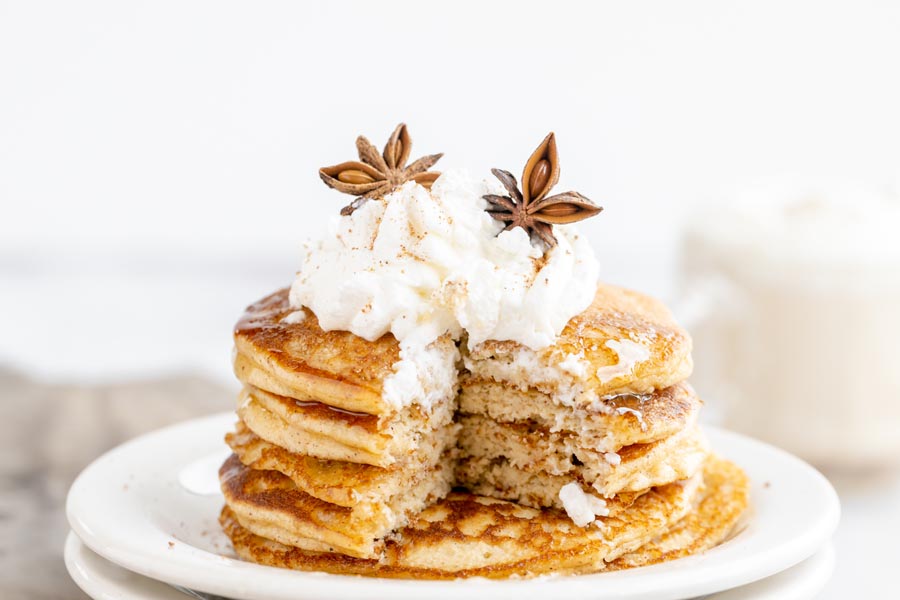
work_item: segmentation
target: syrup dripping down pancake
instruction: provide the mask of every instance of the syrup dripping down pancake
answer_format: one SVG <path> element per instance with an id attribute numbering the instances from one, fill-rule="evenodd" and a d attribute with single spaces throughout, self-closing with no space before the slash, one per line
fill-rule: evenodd
<path id="1" fill-rule="evenodd" d="M 391 414 L 400 408 L 386 396 L 385 384 L 395 373 L 396 365 L 401 359 L 399 342 L 390 333 L 371 341 L 345 331 L 326 331 L 321 328 L 314 314 L 307 309 L 294 310 L 290 305 L 286 288 L 268 296 L 247 308 L 234 330 L 235 353 L 234 362 L 235 374 L 243 383 L 278 395 L 303 401 L 312 400 L 349 411 L 377 415 Z M 421 399 L 431 398 L 430 404 L 455 396 L 455 385 L 443 390 L 443 382 L 430 381 L 424 371 L 419 382 Z M 456 345 L 447 335 L 433 342 L 431 348 L 441 356 L 442 368 L 453 369 L 458 356 Z"/>

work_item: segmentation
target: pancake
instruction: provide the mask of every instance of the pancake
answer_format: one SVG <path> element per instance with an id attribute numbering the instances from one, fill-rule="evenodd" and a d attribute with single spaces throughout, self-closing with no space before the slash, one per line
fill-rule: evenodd
<path id="1" fill-rule="evenodd" d="M 551 396 L 533 389 L 519 390 L 500 383 L 463 376 L 459 400 L 460 410 L 465 413 L 483 415 L 499 422 L 530 422 L 543 429 L 552 432 L 566 431 L 577 435 L 583 444 L 602 452 L 613 452 L 624 446 L 651 442 L 673 435 L 695 421 L 703 404 L 690 385 L 682 383 L 645 395 L 623 394 L 596 401 L 594 406 L 577 408 L 556 403 Z"/>
<path id="2" fill-rule="evenodd" d="M 599 398 L 620 394 L 643 394 L 666 388 L 684 380 L 690 375 L 692 368 L 690 337 L 675 321 L 668 309 L 659 301 L 636 292 L 608 285 L 600 285 L 592 305 L 581 314 L 571 319 L 554 345 L 536 352 L 512 341 L 488 341 L 469 349 L 464 359 L 466 368 L 478 379 L 504 382 L 521 390 L 533 388 L 550 395 L 558 402 L 578 407 L 590 407 Z"/>
<path id="3" fill-rule="evenodd" d="M 512 342 L 489 341 L 470 348 L 446 335 L 419 353 L 401 346 L 391 334 L 370 341 L 344 331 L 324 331 L 310 310 L 290 308 L 287 289 L 279 291 L 249 307 L 235 329 L 234 371 L 244 385 L 238 407 L 239 423 L 227 440 L 234 453 L 219 470 L 225 505 L 219 520 L 241 558 L 267 565 L 312 571 L 385 577 L 443 579 L 477 576 L 497 578 L 555 573 L 574 574 L 639 566 L 690 554 L 715 545 L 733 532 L 747 505 L 747 480 L 738 467 L 709 455 L 707 443 L 696 423 L 702 403 L 686 380 L 691 371 L 691 340 L 660 302 L 634 292 L 601 284 L 590 308 L 570 321 L 555 344 L 538 352 Z"/>
<path id="4" fill-rule="evenodd" d="M 464 458 L 457 462 L 455 481 L 475 494 L 511 501 L 528 507 L 566 509 L 559 495 L 560 489 L 567 484 L 576 483 L 584 491 L 588 491 L 604 503 L 611 515 L 615 515 L 617 510 L 628 506 L 637 498 L 649 491 L 649 489 L 633 492 L 620 492 L 611 498 L 599 499 L 585 482 L 571 475 L 552 475 L 545 472 L 530 472 L 514 467 L 504 458 L 487 461 L 476 458 Z"/>
<path id="5" fill-rule="evenodd" d="M 449 492 L 453 474 L 450 456 L 445 457 L 423 474 L 415 486 L 381 504 L 373 503 L 360 503 L 350 507 L 328 503 L 307 493 L 296 486 L 292 479 L 275 470 L 256 470 L 245 466 L 234 453 L 222 466 L 219 472 L 221 487 L 226 504 L 243 527 L 256 534 L 282 543 L 314 551 L 337 552 L 361 558 L 373 558 L 379 555 L 383 547 L 385 536 L 406 524 L 411 516 L 417 514 Z"/>
<path id="6" fill-rule="evenodd" d="M 459 355 L 455 344 L 449 336 L 442 337 L 429 346 L 428 351 L 413 368 L 401 369 L 404 359 L 399 342 L 390 333 L 371 341 L 344 331 L 323 331 L 313 313 L 307 309 L 295 310 L 290 306 L 286 288 L 268 296 L 247 308 L 234 330 L 234 368 L 236 376 L 245 384 L 279 395 L 303 401 L 313 400 L 341 409 L 375 415 L 390 414 L 408 404 L 417 403 L 427 407 L 452 398 L 456 392 L 456 363 Z"/>
<path id="7" fill-rule="evenodd" d="M 621 556 L 608 566 L 612 569 L 633 568 L 675 559 L 705 551 L 736 535 L 741 529 L 747 518 L 749 502 L 749 481 L 741 469 L 732 463 L 713 457 L 704 472 L 704 483 L 712 491 L 703 495 L 695 508 L 672 528 L 660 536 L 636 550 Z"/>
<path id="8" fill-rule="evenodd" d="M 365 464 L 331 460 L 323 460 L 307 455 L 297 454 L 263 440 L 239 421 L 234 432 L 226 435 L 226 442 L 242 463 L 252 469 L 277 471 L 290 478 L 298 489 L 322 501 L 360 511 L 376 512 L 379 506 L 391 503 L 399 496 L 418 486 L 440 460 L 446 447 L 452 447 L 456 436 L 457 426 L 448 426 L 438 431 L 423 442 L 416 455 L 416 461 L 408 461 L 402 468 L 398 466 L 386 469 Z"/>
<path id="9" fill-rule="evenodd" d="M 253 387 L 246 387 L 240 392 L 238 415 L 248 428 L 265 440 L 295 453 L 313 456 L 318 458 L 361 463 L 385 467 L 414 458 L 422 445 L 427 445 L 430 437 L 441 437 L 436 432 L 448 426 L 452 419 L 455 406 L 453 401 L 442 402 L 427 411 L 416 405 L 408 406 L 390 415 L 371 415 L 339 409 L 314 401 L 302 401 L 269 393 Z"/>
<path id="10" fill-rule="evenodd" d="M 376 559 L 361 559 L 329 552 L 313 551 L 280 543 L 249 531 L 227 506 L 221 513 L 220 522 L 240 557 L 260 564 L 301 570 L 395 578 L 446 579 L 477 576 L 497 578 L 555 573 L 574 573 L 595 572 L 605 568 L 606 562 L 632 551 L 662 534 L 686 515 L 700 496 L 702 479 L 699 474 L 689 481 L 671 484 L 647 492 L 616 516 L 599 519 L 596 524 L 578 528 L 565 513 L 553 510 L 538 510 L 499 500 L 458 492 L 431 506 L 412 519 L 409 525 L 386 541 L 383 555 Z"/>
<path id="11" fill-rule="evenodd" d="M 585 445 L 578 436 L 563 432 L 557 433 L 547 431 L 528 423 L 499 423 L 481 415 L 463 415 L 458 419 L 462 427 L 458 443 L 462 457 L 469 460 L 469 470 L 460 474 L 471 473 L 475 478 L 479 472 L 486 472 L 500 459 L 504 459 L 513 467 L 521 471 L 534 474 L 567 475 L 585 483 L 606 498 L 621 492 L 639 491 L 688 477 L 699 469 L 708 451 L 705 439 L 698 428 L 692 424 L 672 436 L 646 444 L 635 444 L 618 449 L 615 453 L 604 453 Z M 477 479 L 460 481 L 465 486 L 475 486 L 483 482 Z M 501 481 L 497 481 L 501 488 L 508 487 Z"/>

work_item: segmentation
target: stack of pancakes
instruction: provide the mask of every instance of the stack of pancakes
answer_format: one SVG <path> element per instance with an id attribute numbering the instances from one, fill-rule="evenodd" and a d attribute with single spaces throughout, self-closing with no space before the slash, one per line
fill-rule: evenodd
<path id="1" fill-rule="evenodd" d="M 360 558 L 374 558 L 383 553 L 385 538 L 450 491 L 453 474 L 452 454 L 458 427 L 453 421 L 457 383 L 454 377 L 427 372 L 411 381 L 397 381 L 394 365 L 401 361 L 399 344 L 388 336 L 370 343 L 348 332 L 323 332 L 311 311 L 291 311 L 286 289 L 251 305 L 235 329 L 235 373 L 244 386 L 240 394 L 236 431 L 225 438 L 234 453 L 222 467 L 221 479 L 227 507 L 246 529 L 278 542 L 311 551 L 336 552 Z M 452 376 L 459 354 L 454 342 L 442 338 L 432 345 L 433 353 Z M 390 390 L 401 386 L 414 397 L 403 406 Z"/>
<path id="2" fill-rule="evenodd" d="M 644 565 L 697 552 L 723 541 L 735 528 L 748 503 L 748 483 L 739 468 L 710 454 L 696 420 L 702 403 L 685 381 L 691 370 L 690 339 L 661 304 L 637 293 L 601 285 L 591 308 L 571 320 L 554 345 L 537 352 L 512 342 L 489 341 L 473 346 L 442 338 L 430 346 L 427 364 L 410 364 L 391 334 L 370 342 L 346 332 L 323 332 L 310 311 L 292 311 L 283 290 L 250 307 L 236 329 L 235 371 L 243 384 L 237 429 L 226 438 L 234 453 L 219 471 L 226 503 L 220 520 L 240 556 L 259 563 L 290 568 L 375 576 L 431 578 L 528 576 L 544 573 L 581 573 Z"/>
<path id="3" fill-rule="evenodd" d="M 471 349 L 465 360 L 468 373 L 463 379 L 460 403 L 462 434 L 459 441 L 463 454 L 459 469 L 461 483 L 478 493 L 512 500 L 529 506 L 565 508 L 563 499 L 584 492 L 600 514 L 607 499 L 638 496 L 653 488 L 693 477 L 702 467 L 708 448 L 696 423 L 701 403 L 691 387 L 683 381 L 691 371 L 690 340 L 660 303 L 641 295 L 616 288 L 600 287 L 591 308 L 571 320 L 553 347 L 536 352 L 510 342 L 486 342 Z M 576 483 L 572 491 L 559 495 L 561 487 Z"/>

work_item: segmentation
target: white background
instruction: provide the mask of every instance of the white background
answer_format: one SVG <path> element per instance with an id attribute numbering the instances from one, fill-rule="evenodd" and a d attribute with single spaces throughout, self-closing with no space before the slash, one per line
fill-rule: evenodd
<path id="1" fill-rule="evenodd" d="M 199 367 L 226 378 L 229 327 L 243 304 L 292 278 L 299 240 L 316 232 L 346 199 L 319 182 L 316 168 L 354 158 L 354 137 L 361 132 L 380 144 L 401 119 L 409 123 L 417 153 L 446 152 L 440 168 L 465 167 L 486 175 L 493 165 L 516 171 L 547 130 L 557 131 L 563 168 L 560 189 L 577 189 L 607 209 L 585 224 L 601 257 L 605 278 L 671 299 L 678 228 L 704 202 L 726 202 L 728 191 L 758 178 L 835 175 L 877 186 L 896 184 L 900 168 L 900 4 L 863 2 L 690 2 L 404 2 L 151 2 L 0 2 L 0 278 L 0 359 L 53 376 L 106 378 L 176 367 Z M 55 358 L 48 361 L 39 332 L 54 331 Z"/>
<path id="2" fill-rule="evenodd" d="M 562 162 L 561 189 L 575 189 L 604 205 L 606 212 L 584 224 L 600 256 L 605 279 L 676 300 L 677 252 L 681 226 L 708 203 L 728 202 L 730 191 L 761 178 L 838 176 L 875 187 L 896 185 L 900 171 L 900 3 L 878 2 L 347 2 L 0 2 L 0 361 L 52 379 L 106 380 L 197 368 L 227 381 L 230 326 L 245 303 L 291 280 L 300 240 L 319 231 L 347 198 L 322 186 L 316 169 L 354 157 L 354 137 L 361 132 L 380 144 L 400 120 L 409 123 L 416 155 L 444 151 L 441 168 L 464 167 L 486 176 L 493 165 L 516 171 L 548 130 L 557 131 Z"/>

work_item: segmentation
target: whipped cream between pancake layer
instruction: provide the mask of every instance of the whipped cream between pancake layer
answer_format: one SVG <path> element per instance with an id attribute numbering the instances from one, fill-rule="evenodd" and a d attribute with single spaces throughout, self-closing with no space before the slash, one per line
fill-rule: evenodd
<path id="1" fill-rule="evenodd" d="M 471 346 L 488 340 L 513 341 L 535 351 L 553 344 L 569 320 L 586 309 L 593 301 L 598 279 L 598 264 L 591 245 L 571 226 L 554 226 L 558 245 L 544 252 L 534 246 L 522 228 L 502 232 L 503 225 L 489 216 L 482 195 L 503 192 L 498 183 L 476 180 L 461 171 L 445 172 L 429 190 L 410 181 L 382 199 L 367 202 L 350 215 L 337 218 L 323 238 L 305 243 L 302 264 L 289 294 L 292 307 L 312 309 L 323 329 L 349 331 L 369 341 L 391 332 L 401 344 L 401 359 L 395 366 L 395 374 L 384 382 L 384 398 L 399 407 L 414 402 L 427 405 L 439 398 L 422 397 L 422 390 L 445 388 L 439 383 L 456 379 L 455 365 L 429 345 L 444 334 L 458 339 L 465 333 Z"/>

